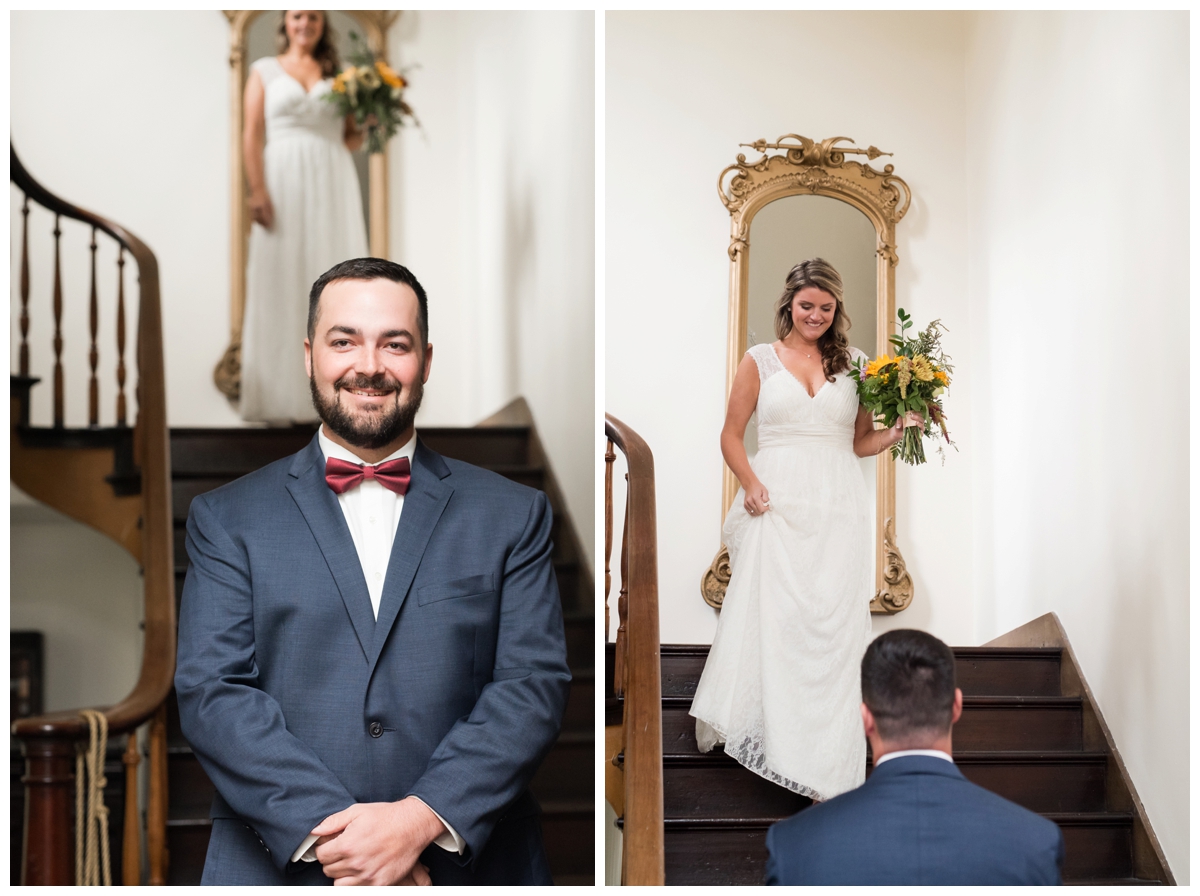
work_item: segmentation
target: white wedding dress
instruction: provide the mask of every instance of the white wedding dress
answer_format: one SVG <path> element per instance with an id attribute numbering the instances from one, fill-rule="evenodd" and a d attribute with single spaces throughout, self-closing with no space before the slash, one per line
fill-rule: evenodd
<path id="1" fill-rule="evenodd" d="M 331 80 L 320 81 L 308 92 L 271 56 L 252 63 L 264 85 L 266 137 L 264 167 L 266 187 L 274 209 L 274 228 L 251 225 L 246 276 L 246 297 L 242 338 L 240 412 L 244 420 L 279 422 L 316 420 L 304 367 L 303 342 L 306 336 L 309 291 L 316 278 L 337 263 L 369 254 L 359 185 L 351 155 L 343 141 L 343 118 L 325 97 L 331 90 Z"/>
<path id="2" fill-rule="evenodd" d="M 860 662 L 870 638 L 873 564 L 871 555 L 869 493 L 852 443 L 858 404 L 855 381 L 845 373 L 824 384 L 815 397 L 784 367 L 771 343 L 750 348 L 760 379 L 757 409 L 759 450 L 751 466 L 769 493 L 770 509 L 753 517 L 744 508 L 744 491 L 739 490 L 722 529 L 732 569 L 713 644 L 690 710 L 697 720 L 697 743 L 702 752 L 724 742 L 726 753 L 757 774 L 802 795 L 825 800 L 861 785 L 865 778 L 865 741 L 860 712 Z M 852 348 L 852 360 L 864 354 Z"/>

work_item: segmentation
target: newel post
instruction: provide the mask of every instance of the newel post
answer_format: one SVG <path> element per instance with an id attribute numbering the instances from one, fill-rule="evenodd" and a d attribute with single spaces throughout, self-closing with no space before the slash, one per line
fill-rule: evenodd
<path id="1" fill-rule="evenodd" d="M 73 811 L 75 748 L 73 741 L 61 738 L 34 737 L 21 740 L 27 771 L 22 779 L 25 789 L 25 818 L 21 876 L 22 885 L 75 885 Z"/>

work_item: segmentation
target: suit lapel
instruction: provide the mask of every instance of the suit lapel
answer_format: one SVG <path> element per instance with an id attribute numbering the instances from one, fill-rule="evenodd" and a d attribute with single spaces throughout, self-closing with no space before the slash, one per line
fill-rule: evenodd
<path id="1" fill-rule="evenodd" d="M 323 455 L 315 435 L 309 446 L 296 455 L 289 472 L 291 478 L 287 487 L 310 528 L 336 583 L 365 657 L 370 663 L 376 625 L 369 594 L 356 549 L 337 498 L 324 480 Z"/>
<path id="2" fill-rule="evenodd" d="M 407 596 L 414 577 L 434 529 L 453 492 L 448 480 L 451 473 L 441 456 L 429 449 L 419 438 L 413 460 L 413 472 L 411 485 L 407 493 L 394 539 L 380 604 L 379 616 L 375 625 L 373 646 L 368 655 L 369 662 L 374 665 Z"/>

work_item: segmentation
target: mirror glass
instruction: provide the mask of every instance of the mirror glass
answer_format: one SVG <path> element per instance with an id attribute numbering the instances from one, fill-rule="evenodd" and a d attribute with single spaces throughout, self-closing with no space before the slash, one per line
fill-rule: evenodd
<path id="1" fill-rule="evenodd" d="M 252 20 L 246 33 L 246 64 L 245 71 L 248 77 L 249 64 L 263 57 L 278 55 L 277 37 L 283 11 L 263 11 Z M 327 26 L 333 29 L 338 56 L 342 66 L 345 67 L 353 46 L 350 37 L 351 31 L 358 35 L 360 47 L 365 45 L 365 30 L 350 13 L 334 10 L 326 10 Z M 365 141 L 364 146 L 352 154 L 358 174 L 366 232 L 370 234 L 369 167 Z"/>
<path id="2" fill-rule="evenodd" d="M 752 219 L 749 242 L 749 292 L 747 312 L 747 349 L 754 344 L 775 342 L 774 313 L 789 272 L 796 263 L 818 256 L 830 262 L 842 276 L 844 306 L 851 323 L 848 337 L 851 345 L 873 358 L 876 353 L 877 308 L 877 239 L 874 225 L 860 210 L 835 198 L 812 195 L 792 195 L 773 201 L 757 212 Z M 872 524 L 875 520 L 876 484 L 876 457 L 859 459 L 870 502 Z M 757 451 L 757 419 L 753 416 L 744 436 L 747 452 L 752 458 Z M 871 556 L 876 556 L 875 525 L 870 528 Z"/>

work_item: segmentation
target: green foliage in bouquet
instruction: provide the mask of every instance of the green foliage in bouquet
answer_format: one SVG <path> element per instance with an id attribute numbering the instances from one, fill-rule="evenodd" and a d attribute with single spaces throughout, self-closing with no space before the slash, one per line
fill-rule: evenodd
<path id="1" fill-rule="evenodd" d="M 939 344 L 945 327 L 936 319 L 913 338 L 904 334 L 912 325 L 911 317 L 901 308 L 897 312 L 900 332 L 888 338 L 897 353 L 893 356 L 885 355 L 870 361 L 864 366 L 860 359 L 853 364 L 851 375 L 857 382 L 859 400 L 884 427 L 892 427 L 898 419 L 911 412 L 922 416 L 923 425 L 905 427 L 903 439 L 891 448 L 891 456 L 911 465 L 926 463 L 922 436 L 933 436 L 936 426 L 948 445 L 954 446 L 946 426 L 946 419 L 940 397 L 948 386 L 953 367 Z M 944 459 L 944 450 L 939 443 L 938 451 Z"/>
<path id="2" fill-rule="evenodd" d="M 403 92 L 407 85 L 406 79 L 381 60 L 377 60 L 373 52 L 363 43 L 355 32 L 349 33 L 353 49 L 348 56 L 350 64 L 335 77 L 331 92 L 325 97 L 337 106 L 342 115 L 352 115 L 357 127 L 366 131 L 366 140 L 369 153 L 380 153 L 402 125 L 417 122 L 415 115 L 403 98 Z"/>

